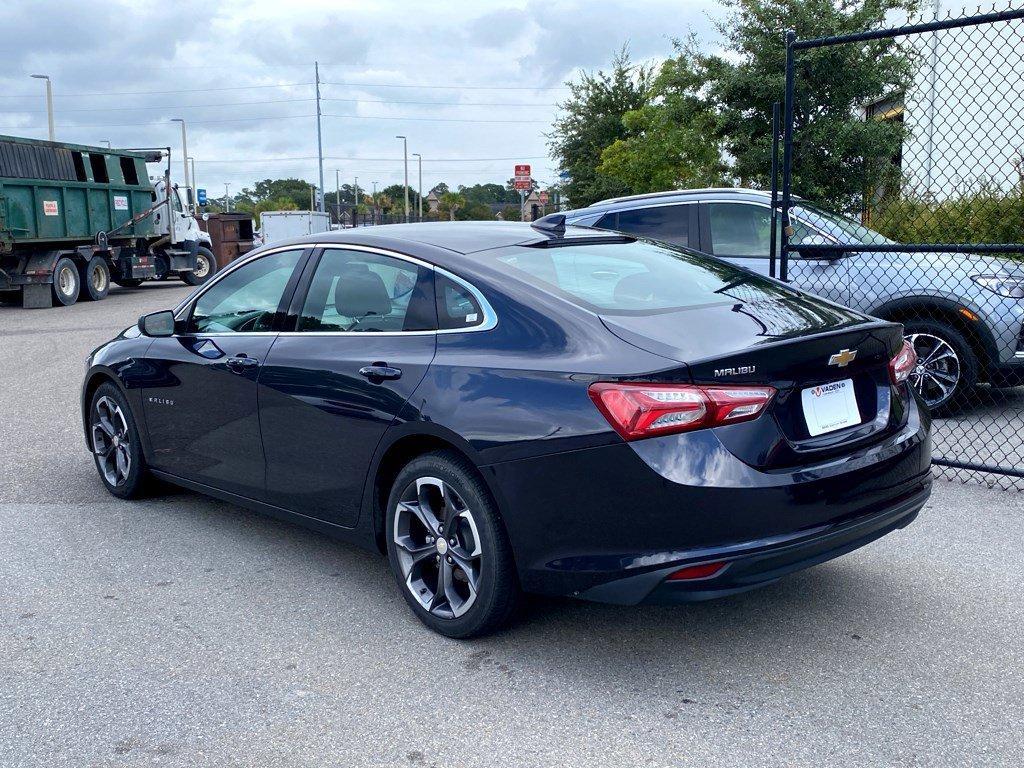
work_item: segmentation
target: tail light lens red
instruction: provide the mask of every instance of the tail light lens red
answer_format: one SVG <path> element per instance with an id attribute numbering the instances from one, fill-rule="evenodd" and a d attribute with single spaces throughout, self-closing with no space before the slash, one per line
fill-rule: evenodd
<path id="1" fill-rule="evenodd" d="M 762 413 L 777 390 L 768 386 L 711 386 L 599 382 L 589 386 L 589 395 L 597 407 L 616 431 L 627 441 L 754 420 Z"/>
<path id="2" fill-rule="evenodd" d="M 909 376 L 916 366 L 918 361 L 916 352 L 912 344 L 908 341 L 905 341 L 899 353 L 889 362 L 890 377 L 894 384 L 899 384 L 907 380 Z"/>
<path id="3" fill-rule="evenodd" d="M 721 572 L 727 564 L 726 562 L 711 562 L 682 568 L 670 574 L 666 579 L 669 581 L 680 581 L 704 579 L 714 576 Z"/>

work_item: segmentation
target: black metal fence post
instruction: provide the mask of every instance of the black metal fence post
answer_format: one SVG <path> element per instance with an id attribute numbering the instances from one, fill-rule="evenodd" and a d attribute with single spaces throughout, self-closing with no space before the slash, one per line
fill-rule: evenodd
<path id="1" fill-rule="evenodd" d="M 776 278 L 776 268 L 778 241 L 778 161 L 780 111 L 781 105 L 776 101 L 773 105 L 772 118 L 771 167 L 771 202 L 769 264 L 769 277 Z"/>
<path id="2" fill-rule="evenodd" d="M 786 61 L 784 107 L 784 131 L 782 187 L 782 219 L 780 280 L 788 281 L 789 241 L 792 232 L 790 216 L 792 173 L 793 133 L 794 111 L 795 54 L 793 46 L 796 40 L 796 32 L 790 29 L 786 34 Z"/>

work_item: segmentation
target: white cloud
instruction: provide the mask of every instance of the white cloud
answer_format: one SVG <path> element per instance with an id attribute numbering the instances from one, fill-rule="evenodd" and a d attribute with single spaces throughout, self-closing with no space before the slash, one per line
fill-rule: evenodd
<path id="1" fill-rule="evenodd" d="M 316 160 L 260 162 L 271 158 L 316 156 L 312 61 L 320 60 L 324 114 L 325 185 L 331 189 L 337 167 L 346 181 L 357 175 L 362 186 L 401 180 L 401 143 L 393 136 L 407 134 L 410 151 L 424 154 L 424 186 L 506 180 L 514 161 L 457 160 L 483 158 L 531 158 L 537 179 L 554 181 L 545 138 L 564 91 L 555 90 L 580 69 L 606 66 L 613 52 L 626 42 L 637 59 L 659 58 L 671 52 L 670 39 L 696 29 L 708 38 L 710 0 L 649 0 L 645 2 L 560 0 L 422 3 L 381 0 L 282 3 L 278 2 L 38 2 L 10 0 L 0 8 L 0 133 L 45 137 L 46 117 L 41 83 L 27 77 L 37 71 L 53 77 L 58 138 L 91 145 L 109 138 L 115 146 L 179 146 L 180 132 L 172 117 L 188 119 L 190 152 L 196 159 L 199 182 L 214 194 L 230 181 L 235 191 L 259 178 L 289 175 L 316 181 Z M 441 122 L 462 119 L 523 122 Z M 456 88 L 421 88 L 425 84 Z"/>

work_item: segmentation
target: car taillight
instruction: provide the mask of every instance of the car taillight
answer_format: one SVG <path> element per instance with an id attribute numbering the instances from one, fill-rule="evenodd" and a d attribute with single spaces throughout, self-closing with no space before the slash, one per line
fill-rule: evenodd
<path id="1" fill-rule="evenodd" d="M 916 366 L 918 361 L 916 352 L 912 344 L 908 341 L 904 341 L 902 348 L 890 362 L 889 367 L 891 379 L 894 384 L 899 384 L 907 380 L 907 379 Z"/>
<path id="2" fill-rule="evenodd" d="M 589 386 L 589 396 L 614 429 L 627 441 L 640 439 L 658 435 L 683 432 L 752 420 L 760 415 L 776 392 L 774 388 L 766 386 L 711 386 L 599 382 Z"/>

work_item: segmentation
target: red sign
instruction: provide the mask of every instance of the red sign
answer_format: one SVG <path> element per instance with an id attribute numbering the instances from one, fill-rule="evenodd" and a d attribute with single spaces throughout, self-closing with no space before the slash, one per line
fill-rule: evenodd
<path id="1" fill-rule="evenodd" d="M 523 180 L 515 179 L 513 183 L 514 189 L 519 190 L 524 190 L 528 191 L 532 189 L 532 180 L 528 178 Z"/>
<path id="2" fill-rule="evenodd" d="M 515 167 L 515 171 L 514 176 L 519 177 L 529 177 L 531 174 L 531 166 L 528 164 L 516 164 Z"/>
<path id="3" fill-rule="evenodd" d="M 539 201 L 542 205 L 546 205 L 549 201 L 549 194 L 545 191 L 539 192 Z"/>

